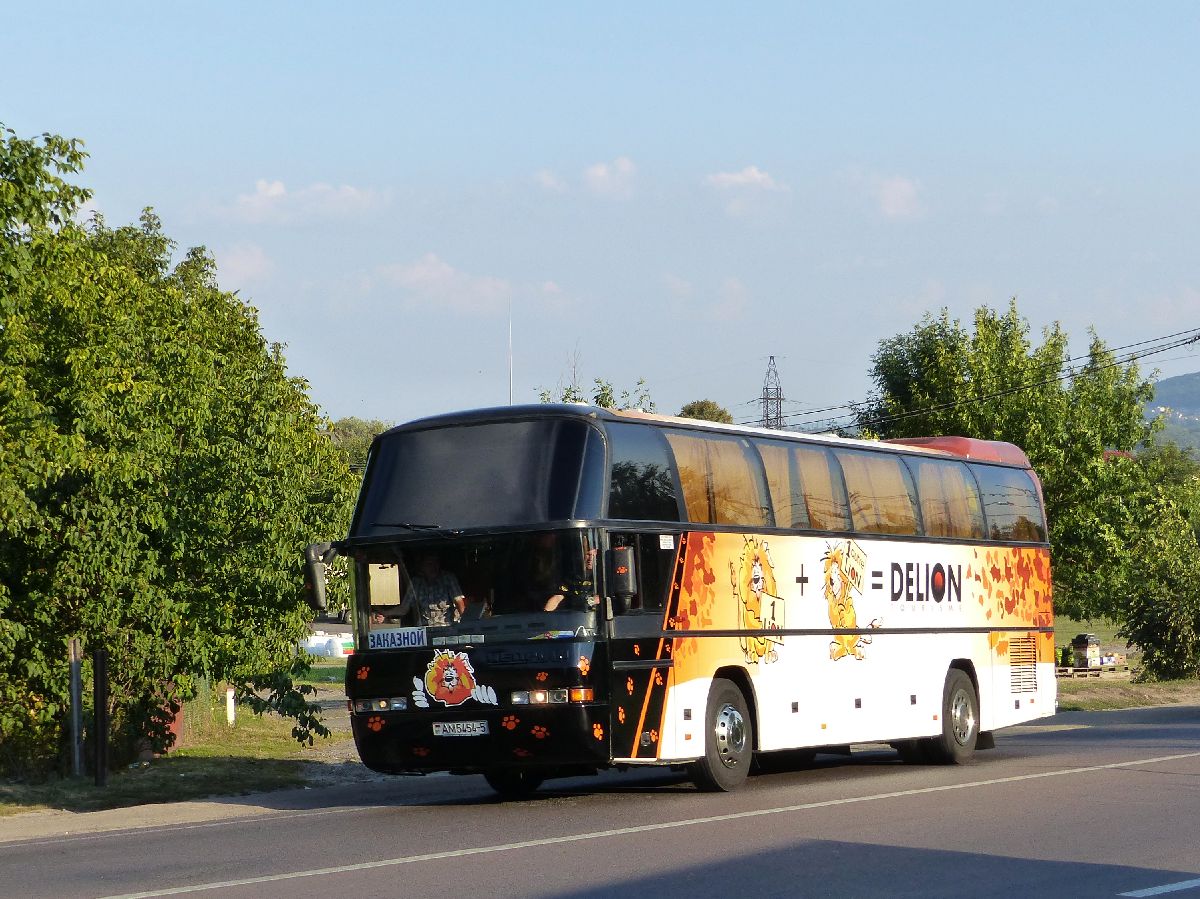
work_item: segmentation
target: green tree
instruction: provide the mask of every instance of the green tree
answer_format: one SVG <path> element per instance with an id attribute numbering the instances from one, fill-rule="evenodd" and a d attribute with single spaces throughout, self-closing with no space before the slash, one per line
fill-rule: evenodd
<path id="1" fill-rule="evenodd" d="M 0 772 L 30 775 L 53 769 L 61 756 L 67 689 L 66 638 L 78 636 L 110 653 L 114 764 L 124 760 L 145 741 L 161 747 L 167 739 L 164 711 L 193 694 L 198 678 L 235 683 L 247 701 L 296 714 L 299 739 L 325 732 L 313 708 L 291 683 L 296 642 L 306 631 L 300 553 L 306 542 L 343 534 L 355 483 L 327 436 L 303 381 L 287 377 L 281 348 L 263 340 L 254 309 L 218 287 L 212 259 L 199 247 L 172 264 L 173 245 L 149 209 L 138 225 L 110 229 L 97 217 L 85 228 L 71 222 L 71 212 L 87 193 L 61 180 L 83 165 L 78 144 L 57 137 L 27 142 L 6 131 L 0 143 L 0 170 L 6 175 L 0 195 L 0 412 Z"/>
<path id="2" fill-rule="evenodd" d="M 1142 648 L 1142 665 L 1144 676 L 1154 679 L 1174 679 L 1200 675 L 1200 554 L 1194 530 L 1173 496 L 1155 485 L 1146 491 L 1144 501 L 1132 506 L 1133 526 L 1128 531 L 1131 541 L 1126 554 L 1131 560 L 1126 601 L 1121 609 L 1119 635 Z"/>
<path id="3" fill-rule="evenodd" d="M 1196 553 L 1195 533 L 1179 531 L 1181 491 L 1163 482 L 1163 470 L 1179 468 L 1176 457 L 1150 456 L 1139 462 L 1132 451 L 1152 440 L 1157 424 L 1143 418 L 1143 408 L 1154 392 L 1133 363 L 1121 364 L 1093 333 L 1086 361 L 1069 371 L 1066 334 L 1056 325 L 1046 329 L 1040 346 L 1031 344 L 1028 326 L 1012 301 L 1004 314 L 985 307 L 976 311 L 973 331 L 947 315 L 928 316 L 910 332 L 884 341 L 873 359 L 874 396 L 859 412 L 859 425 L 883 437 L 953 434 L 1013 442 L 1025 449 L 1043 483 L 1054 555 L 1056 606 L 1060 613 L 1082 618 L 1103 616 L 1122 623 L 1144 594 L 1143 581 L 1161 591 L 1180 590 L 1171 601 L 1177 610 L 1165 618 L 1188 618 L 1193 588 L 1180 573 L 1188 567 L 1181 554 Z M 1141 627 L 1137 638 L 1148 655 L 1168 641 L 1191 638 Z M 1164 508 L 1173 510 L 1169 517 L 1153 512 Z M 1161 593 L 1155 596 L 1160 607 L 1166 601 Z M 1200 652 L 1198 644 L 1182 652 Z"/>
<path id="4" fill-rule="evenodd" d="M 630 409 L 638 409 L 648 412 L 655 412 L 655 404 L 651 397 L 645 381 L 639 378 L 632 389 L 622 389 L 618 392 L 611 382 L 601 378 L 595 378 L 590 396 L 574 381 L 565 385 L 560 384 L 555 390 L 539 389 L 539 400 L 543 403 L 588 403 L 605 408 L 625 410 Z"/>
<path id="5" fill-rule="evenodd" d="M 702 399 L 687 403 L 678 411 L 678 416 L 721 423 L 732 424 L 733 418 L 729 411 L 711 399 Z"/>
<path id="6" fill-rule="evenodd" d="M 375 437 L 393 426 L 380 420 L 365 420 L 355 417 L 346 417 L 333 421 L 329 426 L 329 435 L 334 445 L 341 453 L 352 470 L 360 474 L 364 471 L 368 453 L 371 443 Z"/>

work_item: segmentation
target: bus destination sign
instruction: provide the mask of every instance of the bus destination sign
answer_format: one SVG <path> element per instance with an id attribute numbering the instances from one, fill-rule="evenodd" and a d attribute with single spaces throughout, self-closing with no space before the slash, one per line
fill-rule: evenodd
<path id="1" fill-rule="evenodd" d="M 415 648 L 427 646 L 427 633 L 425 627 L 406 627 L 400 628 L 374 630 L 370 631 L 368 639 L 368 648 L 372 650 L 383 649 Z"/>

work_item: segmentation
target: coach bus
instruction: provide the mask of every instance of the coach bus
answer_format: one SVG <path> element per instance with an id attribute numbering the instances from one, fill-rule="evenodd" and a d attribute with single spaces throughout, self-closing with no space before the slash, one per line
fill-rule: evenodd
<path id="1" fill-rule="evenodd" d="M 479 773 L 503 796 L 521 796 L 550 778 L 641 765 L 684 767 L 703 790 L 731 790 L 742 784 L 753 761 L 864 742 L 889 742 L 910 763 L 964 763 L 992 743 L 993 730 L 1055 713 L 1056 696 L 1049 550 L 1040 484 L 1022 450 L 1010 444 L 952 437 L 877 442 L 798 434 L 574 405 L 539 405 L 480 410 L 427 418 L 391 429 L 374 440 L 349 534 L 336 548 L 353 559 L 355 650 L 347 663 L 346 686 L 357 749 L 366 766 L 386 774 Z M 423 617 L 421 581 L 433 570 L 447 599 L 433 617 Z"/>

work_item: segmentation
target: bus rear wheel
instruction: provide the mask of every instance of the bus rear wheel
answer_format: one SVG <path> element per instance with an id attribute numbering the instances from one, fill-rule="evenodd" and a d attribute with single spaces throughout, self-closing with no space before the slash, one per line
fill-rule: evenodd
<path id="1" fill-rule="evenodd" d="M 753 724 L 746 700 L 739 688 L 731 681 L 718 678 L 713 681 L 709 694 L 705 722 L 705 755 L 690 766 L 691 779 L 702 790 L 716 792 L 731 791 L 741 786 L 747 778 L 753 755 Z"/>
<path id="2" fill-rule="evenodd" d="M 942 712 L 942 735 L 924 740 L 924 749 L 930 760 L 942 764 L 966 764 L 972 760 L 979 735 L 979 707 L 977 694 L 970 678 L 963 670 L 955 668 L 948 672 L 944 688 Z"/>
<path id="3" fill-rule="evenodd" d="M 535 770 L 527 769 L 493 769 L 484 772 L 485 779 L 491 788 L 503 799 L 509 800 L 526 798 L 538 789 L 545 779 L 543 774 Z"/>

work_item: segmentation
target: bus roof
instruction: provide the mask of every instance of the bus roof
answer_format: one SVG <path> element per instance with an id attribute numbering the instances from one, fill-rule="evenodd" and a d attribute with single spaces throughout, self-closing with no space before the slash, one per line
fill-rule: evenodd
<path id="1" fill-rule="evenodd" d="M 635 421 L 770 438 L 878 449 L 888 447 L 898 450 L 1008 465 L 1029 469 L 1032 465 L 1022 449 L 1010 443 L 957 436 L 898 438 L 875 441 L 841 437 L 833 434 L 809 434 L 650 413 L 638 409 L 620 410 L 579 403 L 539 403 L 474 409 L 421 418 L 398 426 L 391 431 L 439 427 L 516 418 L 575 417 L 601 421 Z"/>
<path id="2" fill-rule="evenodd" d="M 1011 443 L 956 436 L 940 436 L 917 438 L 895 438 L 884 441 L 889 443 L 935 450 L 968 459 L 1012 465 L 1027 468 L 1031 467 L 1030 461 L 1022 449 Z"/>

